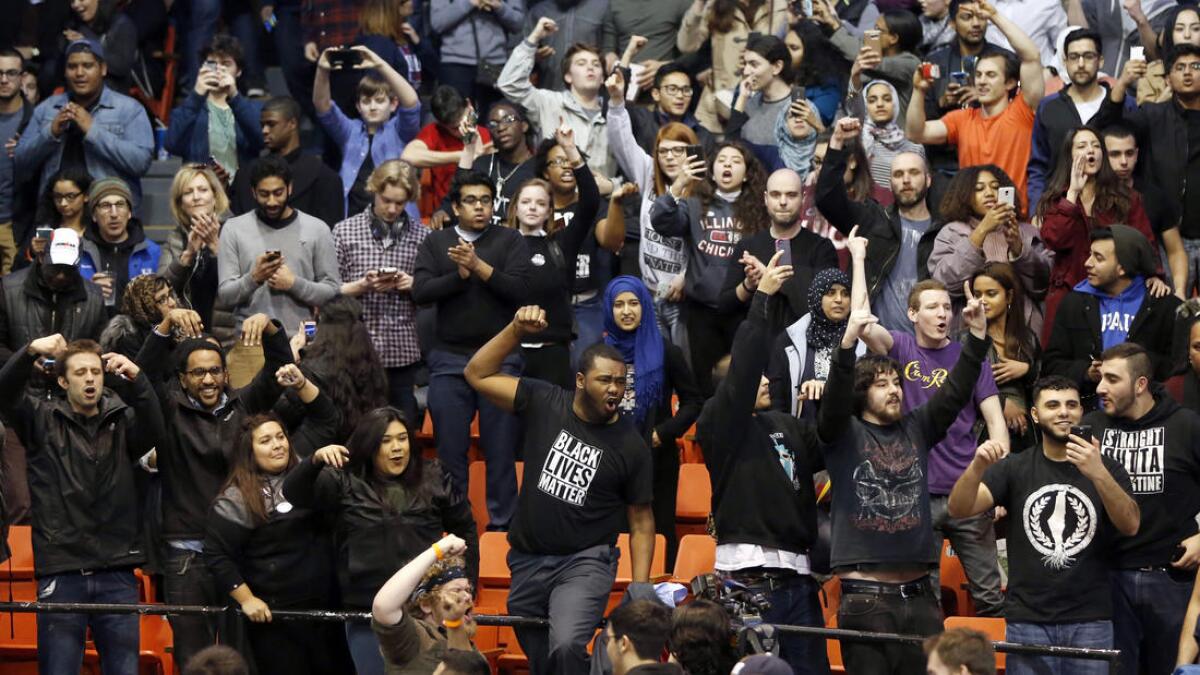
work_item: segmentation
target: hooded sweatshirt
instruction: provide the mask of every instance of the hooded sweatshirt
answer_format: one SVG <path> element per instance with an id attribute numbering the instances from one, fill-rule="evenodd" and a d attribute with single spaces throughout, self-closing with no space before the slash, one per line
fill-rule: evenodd
<path id="1" fill-rule="evenodd" d="M 1183 408 L 1159 385 L 1152 385 L 1155 405 L 1139 419 L 1113 418 L 1101 411 L 1092 412 L 1082 421 L 1093 426 L 1093 436 L 1099 440 L 1102 456 L 1119 461 L 1129 474 L 1135 498 L 1141 511 L 1140 527 L 1136 535 L 1117 539 L 1113 562 L 1118 569 L 1169 565 L 1180 542 L 1198 532 L 1194 515 L 1200 511 L 1200 414 Z"/>
<path id="2" fill-rule="evenodd" d="M 1145 279 L 1138 275 L 1127 288 L 1115 297 L 1093 286 L 1086 279 L 1075 286 L 1074 290 L 1098 297 L 1100 316 L 1100 324 L 1103 350 L 1126 341 L 1130 327 L 1145 298 L 1146 292 Z"/>
<path id="3" fill-rule="evenodd" d="M 705 207 L 696 196 L 678 201 L 668 193 L 657 198 L 650 209 L 651 227 L 663 236 L 684 238 L 688 259 L 685 282 L 685 294 L 688 299 L 716 309 L 728 268 L 733 258 L 735 247 L 742 236 L 733 212 L 734 203 L 718 195 Z"/>

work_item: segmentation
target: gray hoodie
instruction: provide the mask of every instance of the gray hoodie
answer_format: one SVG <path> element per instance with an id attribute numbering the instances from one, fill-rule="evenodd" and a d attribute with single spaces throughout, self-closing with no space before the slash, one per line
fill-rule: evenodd
<path id="1" fill-rule="evenodd" d="M 443 63 L 474 66 L 479 62 L 494 64 L 504 64 L 508 51 L 508 44 L 520 31 L 525 11 L 525 0 L 502 0 L 500 7 L 493 12 L 478 11 L 468 0 L 432 0 L 430 7 L 430 27 L 441 36 L 441 58 Z M 478 41 L 478 52 L 476 48 L 476 37 Z"/>

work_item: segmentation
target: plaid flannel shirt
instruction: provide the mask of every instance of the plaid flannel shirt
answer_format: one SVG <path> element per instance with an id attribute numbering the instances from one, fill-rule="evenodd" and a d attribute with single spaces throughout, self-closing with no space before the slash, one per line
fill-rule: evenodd
<path id="1" fill-rule="evenodd" d="M 302 5 L 301 22 L 306 41 L 316 42 L 319 49 L 341 46 L 350 46 L 359 32 L 359 14 L 363 0 L 308 0 Z"/>
<path id="2" fill-rule="evenodd" d="M 338 267 L 342 279 L 347 282 L 359 281 L 369 270 L 378 270 L 383 267 L 395 267 L 407 274 L 413 274 L 418 248 L 429 231 L 423 224 L 405 217 L 395 241 L 390 235 L 381 240 L 372 233 L 372 207 L 337 224 L 333 231 Z M 383 292 L 369 292 L 358 297 L 364 309 L 364 322 L 383 366 L 391 368 L 410 365 L 420 360 L 421 356 L 417 335 L 415 319 L 416 308 L 409 293 L 396 291 Z"/>

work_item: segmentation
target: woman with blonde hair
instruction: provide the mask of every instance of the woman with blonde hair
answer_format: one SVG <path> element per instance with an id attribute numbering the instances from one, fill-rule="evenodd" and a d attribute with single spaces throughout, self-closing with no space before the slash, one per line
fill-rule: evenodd
<path id="1" fill-rule="evenodd" d="M 216 305 L 217 289 L 217 255 L 220 230 L 224 219 L 229 215 L 230 203 L 220 179 L 209 165 L 185 163 L 175 175 L 170 192 L 170 207 L 176 226 L 163 245 L 157 272 L 167 279 L 181 303 L 197 312 L 203 324 L 225 345 L 233 340 L 234 320 L 230 313 Z"/>

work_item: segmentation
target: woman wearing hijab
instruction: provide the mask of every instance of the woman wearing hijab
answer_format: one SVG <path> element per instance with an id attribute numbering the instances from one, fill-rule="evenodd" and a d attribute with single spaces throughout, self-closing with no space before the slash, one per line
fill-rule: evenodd
<path id="1" fill-rule="evenodd" d="M 863 147 L 869 159 L 871 177 L 879 187 L 891 190 L 890 180 L 892 160 L 896 155 L 906 152 L 913 152 L 925 157 L 924 149 L 921 145 L 908 140 L 901 125 L 897 122 L 900 113 L 899 96 L 894 86 L 885 80 L 873 80 L 863 89 L 862 93 L 850 92 L 847 107 L 863 120 L 861 136 Z"/>
<path id="2" fill-rule="evenodd" d="M 614 278 L 606 287 L 604 297 L 605 342 L 620 351 L 627 366 L 626 392 L 619 408 L 620 414 L 634 423 L 652 450 L 654 466 L 654 515 L 657 531 L 665 536 L 668 543 L 668 566 L 673 564 L 677 546 L 674 529 L 676 493 L 678 483 L 679 455 L 676 442 L 696 420 L 703 404 L 703 399 L 680 348 L 665 339 L 659 329 L 654 313 L 653 298 L 645 285 L 636 277 L 624 275 Z M 679 398 L 679 409 L 672 413 L 672 393 Z"/>

